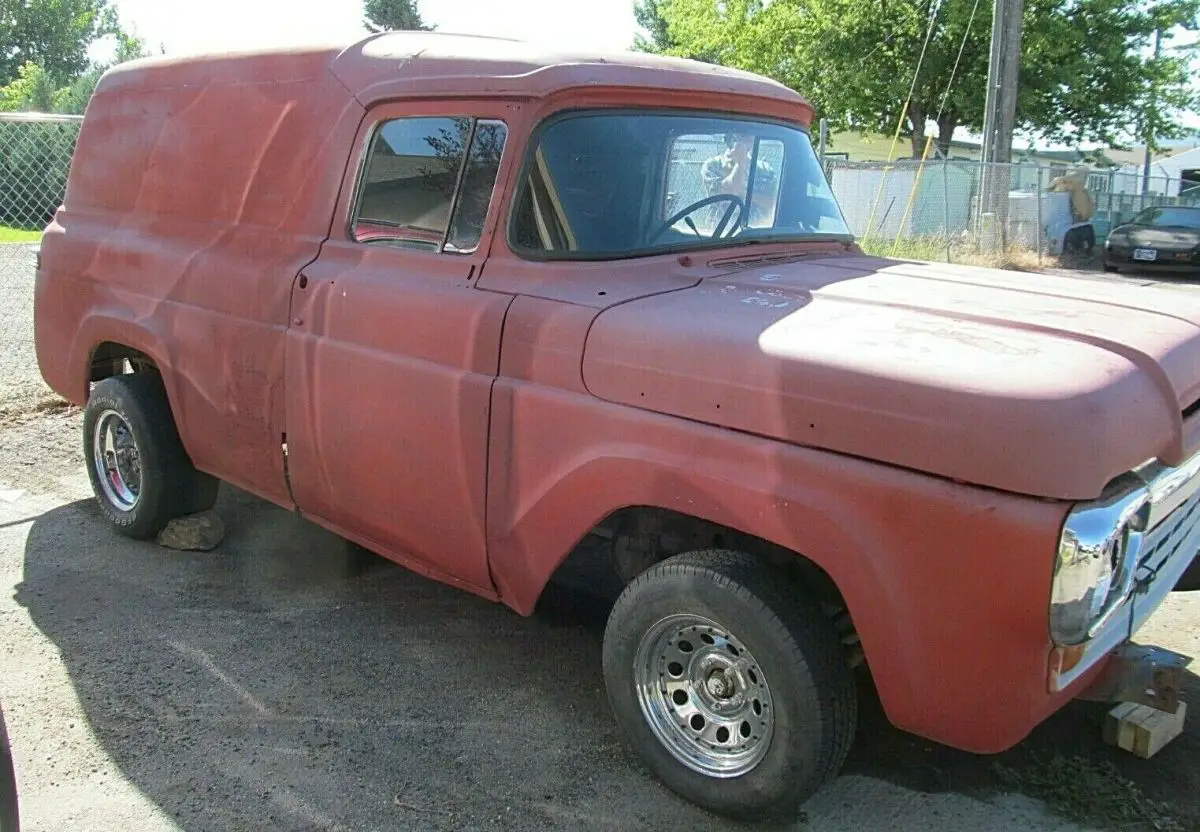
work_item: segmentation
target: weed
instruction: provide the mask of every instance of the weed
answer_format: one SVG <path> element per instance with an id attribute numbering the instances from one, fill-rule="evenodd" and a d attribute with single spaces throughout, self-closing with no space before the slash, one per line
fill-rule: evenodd
<path id="1" fill-rule="evenodd" d="M 975 266 L 1033 272 L 1064 265 L 1059 259 L 1048 255 L 1039 256 L 1036 250 L 1013 243 L 1003 250 L 991 250 L 976 245 L 972 237 L 966 236 L 922 235 L 889 240 L 876 237 L 863 238 L 859 243 L 866 253 L 876 256 L 923 261 L 936 261 Z"/>
<path id="2" fill-rule="evenodd" d="M 1150 799 L 1134 783 L 1122 776 L 1113 762 L 1091 760 L 1080 756 L 1064 757 L 1056 753 L 1051 756 L 1034 756 L 1027 763 L 1016 766 L 995 763 L 994 768 L 999 779 L 1008 787 L 1025 795 L 1042 800 L 1055 812 L 1077 822 L 1112 829 L 1164 832 L 1184 832 L 1184 827 L 1172 816 L 1164 805 Z"/>

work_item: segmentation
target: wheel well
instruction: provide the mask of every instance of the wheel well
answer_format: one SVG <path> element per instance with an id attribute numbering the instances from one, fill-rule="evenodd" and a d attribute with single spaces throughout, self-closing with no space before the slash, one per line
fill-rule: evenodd
<path id="1" fill-rule="evenodd" d="M 143 372 L 147 370 L 158 370 L 154 360 L 139 350 L 114 342 L 103 342 L 93 350 L 89 365 L 88 383 L 93 383 L 113 376 L 134 372 Z"/>
<path id="2" fill-rule="evenodd" d="M 707 549 L 730 549 L 752 555 L 785 579 L 794 582 L 819 603 L 841 632 L 851 665 L 862 663 L 864 659 L 845 599 L 833 580 L 820 566 L 804 556 L 764 539 L 736 529 L 670 510 L 636 505 L 618 510 L 597 524 L 559 567 L 550 580 L 576 584 L 582 578 L 593 592 L 615 595 L 639 574 L 659 561 L 684 552 Z"/>

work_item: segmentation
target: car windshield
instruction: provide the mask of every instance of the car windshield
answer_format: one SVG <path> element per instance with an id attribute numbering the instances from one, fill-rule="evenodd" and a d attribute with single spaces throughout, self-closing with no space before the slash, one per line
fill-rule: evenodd
<path id="1" fill-rule="evenodd" d="M 1183 207 L 1156 207 L 1146 209 L 1137 215 L 1133 220 L 1134 224 L 1162 227 L 1179 227 L 1193 229 L 1200 229 L 1200 209 Z"/>
<path id="2" fill-rule="evenodd" d="M 705 115 L 623 111 L 578 113 L 556 119 L 541 130 L 523 172 L 515 211 L 510 223 L 510 242 L 517 251 L 543 258 L 608 259 L 747 242 L 852 238 L 805 131 L 790 124 Z"/>

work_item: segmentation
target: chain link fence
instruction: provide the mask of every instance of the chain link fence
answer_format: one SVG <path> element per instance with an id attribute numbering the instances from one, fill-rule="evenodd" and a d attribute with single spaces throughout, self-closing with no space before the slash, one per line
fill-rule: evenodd
<path id="1" fill-rule="evenodd" d="M 33 345 L 32 305 L 35 258 L 41 231 L 50 220 L 63 199 L 72 156 L 82 117 L 35 114 L 0 114 L 0 294 L 0 348 L 5 359 L 0 365 L 0 412 L 7 414 L 28 409 L 44 397 L 46 391 L 38 370 Z"/>
<path id="2" fill-rule="evenodd" d="M 1178 179 L 1151 178 L 1143 190 L 1141 174 L 1124 170 L 1098 170 L 1031 163 L 986 165 L 968 160 L 865 162 L 825 159 L 826 174 L 852 230 L 870 252 L 885 255 L 1001 265 L 1028 264 L 1063 255 L 1075 265 L 1092 265 L 1109 231 L 1148 206 L 1200 204 L 1200 189 Z"/>

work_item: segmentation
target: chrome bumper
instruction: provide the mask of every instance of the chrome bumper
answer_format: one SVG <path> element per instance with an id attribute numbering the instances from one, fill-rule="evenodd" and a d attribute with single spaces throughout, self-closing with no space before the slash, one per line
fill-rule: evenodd
<path id="1" fill-rule="evenodd" d="M 1177 468 L 1170 468 L 1151 461 L 1133 473 L 1143 481 L 1150 494 L 1151 507 L 1144 544 L 1141 548 L 1130 594 L 1113 612 L 1099 631 L 1085 643 L 1071 647 L 1058 647 L 1053 652 L 1050 665 L 1049 686 L 1051 692 L 1062 691 L 1131 639 L 1162 603 L 1191 565 L 1200 547 L 1200 453 Z"/>

